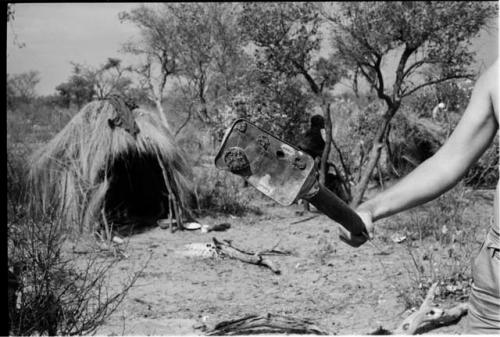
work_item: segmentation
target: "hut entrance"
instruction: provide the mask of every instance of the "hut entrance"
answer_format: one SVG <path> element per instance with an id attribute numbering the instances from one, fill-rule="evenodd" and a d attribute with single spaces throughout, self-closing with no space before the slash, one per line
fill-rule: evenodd
<path id="1" fill-rule="evenodd" d="M 190 168 L 185 160 L 185 155 L 177 145 L 173 137 L 160 121 L 159 116 L 140 109 L 129 110 L 125 103 L 118 99 L 94 101 L 88 104 L 50 141 L 33 154 L 31 161 L 30 178 L 33 189 L 34 203 L 40 210 L 44 211 L 50 208 L 59 209 L 68 224 L 78 225 L 81 233 L 86 229 L 94 230 L 97 223 L 102 222 L 103 212 L 108 224 L 113 224 L 113 228 L 125 234 L 131 233 L 120 228 L 134 228 L 154 225 L 159 218 L 169 216 L 169 208 L 174 208 L 175 218 L 180 228 L 190 187 Z M 176 196 L 168 198 L 168 190 Z"/>
<path id="2" fill-rule="evenodd" d="M 120 156 L 114 160 L 108 173 L 109 185 L 105 200 L 107 221 L 113 224 L 115 229 L 133 228 L 154 225 L 157 219 L 168 215 L 168 194 L 160 167 L 155 156 L 148 154 L 129 154 Z"/>

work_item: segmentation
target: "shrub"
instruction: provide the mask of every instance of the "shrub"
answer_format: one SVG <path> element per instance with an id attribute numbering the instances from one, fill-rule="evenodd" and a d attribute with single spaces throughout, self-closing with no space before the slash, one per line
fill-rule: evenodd
<path id="1" fill-rule="evenodd" d="M 456 126 L 466 108 L 473 89 L 473 82 L 467 79 L 462 79 L 454 81 L 444 82 L 432 87 L 428 87 L 405 99 L 401 111 L 393 118 L 391 135 L 392 165 L 398 170 L 400 176 L 404 176 L 418 164 L 434 154 L 444 143 Z M 493 145 L 489 147 L 480 159 L 471 168 L 464 178 L 466 185 L 476 188 L 494 188 L 498 179 L 498 138 L 495 138 Z M 437 116 L 433 116 L 433 110 L 439 103 L 444 103 L 444 108 Z M 408 162 L 407 158 L 413 159 Z"/>
<path id="2" fill-rule="evenodd" d="M 407 236 L 407 249 L 411 262 L 407 269 L 411 282 L 400 289 L 400 295 L 408 309 L 421 303 L 429 288 L 434 282 L 438 282 L 438 299 L 452 298 L 462 300 L 467 297 L 470 290 L 471 278 L 471 259 L 478 244 L 475 239 L 478 227 L 478 219 L 471 219 L 466 213 L 467 207 L 470 203 L 469 191 L 462 183 L 449 192 L 422 207 L 410 211 L 410 221 L 398 226 L 398 230 Z M 396 220 L 389 222 L 389 228 L 395 228 Z"/>
<path id="3" fill-rule="evenodd" d="M 485 188 L 494 189 L 499 179 L 499 142 L 498 137 L 495 137 L 494 143 L 489 147 L 481 157 L 469 170 L 464 178 L 466 184 L 475 188 Z"/>
<path id="4" fill-rule="evenodd" d="M 363 166 L 366 164 L 376 131 L 382 117 L 380 114 L 383 109 L 383 107 L 378 100 L 373 100 L 364 96 L 355 100 L 350 98 L 348 99 L 338 100 L 333 108 L 334 114 L 332 119 L 334 129 L 337 129 L 337 134 L 333 136 L 339 147 L 344 154 L 345 163 L 352 175 L 349 180 L 355 183 L 359 181 L 362 171 Z M 336 114 L 343 110 L 348 110 L 349 114 L 345 113 L 339 117 L 340 121 L 344 118 L 349 120 L 340 127 L 335 126 L 340 123 L 336 121 Z M 335 158 L 334 162 L 339 163 L 340 158 Z M 336 152 L 333 148 L 331 152 Z"/>
<path id="5" fill-rule="evenodd" d="M 61 222 L 48 215 L 35 218 L 28 216 L 16 216 L 8 221 L 8 254 L 9 274 L 13 282 L 12 287 L 9 287 L 10 297 L 9 309 L 10 333 L 14 335 L 48 334 L 53 335 L 80 335 L 92 333 L 111 314 L 115 311 L 137 279 L 139 273 L 135 274 L 123 284 L 123 288 L 112 294 L 108 293 L 107 280 L 107 273 L 117 259 L 102 258 L 96 254 L 90 254 L 85 261 L 78 263 L 70 253 L 63 250 L 65 236 Z"/>
<path id="6" fill-rule="evenodd" d="M 26 198 L 27 194 L 28 183 L 27 179 L 28 173 L 26 162 L 29 153 L 29 149 L 23 144 L 19 144 L 13 145 L 8 142 L 7 151 L 7 205 L 8 215 L 15 211 L 20 212 L 27 202 Z"/>
<path id="7" fill-rule="evenodd" d="M 259 215 L 263 213 L 257 206 L 251 206 L 251 202 L 256 198 L 260 198 L 259 192 L 254 189 L 245 188 L 243 179 L 229 173 L 210 167 L 196 167 L 194 171 L 195 173 L 195 195 L 197 203 L 196 212 L 200 215 L 215 213 L 224 213 L 239 216 L 249 212 Z"/>
<path id="8" fill-rule="evenodd" d="M 22 143 L 31 147 L 36 144 L 47 142 L 49 140 L 67 124 L 72 117 L 77 111 L 69 109 L 63 109 L 54 104 L 49 103 L 46 99 L 40 98 L 21 104 L 14 109 L 7 109 L 7 122 L 8 140 L 12 143 Z"/>
<path id="9" fill-rule="evenodd" d="M 63 335 L 79 335 L 92 333 L 110 315 L 115 311 L 137 279 L 139 272 L 132 275 L 123 284 L 123 288 L 115 293 L 109 293 L 107 284 L 109 271 L 117 259 L 92 253 L 84 259 L 75 259 L 73 255 L 62 248 L 70 233 L 64 229 L 77 227 L 71 224 L 63 224 L 61 219 L 55 218 L 51 212 L 37 214 L 30 212 L 28 190 L 26 156 L 30 151 L 26 145 L 9 143 L 8 148 L 7 197 L 8 215 L 7 220 L 8 266 L 9 286 L 8 291 L 9 333 L 13 335 L 32 335 L 36 334 Z"/>

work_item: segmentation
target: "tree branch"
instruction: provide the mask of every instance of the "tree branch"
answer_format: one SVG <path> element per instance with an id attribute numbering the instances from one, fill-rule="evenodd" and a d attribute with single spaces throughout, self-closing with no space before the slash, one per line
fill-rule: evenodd
<path id="1" fill-rule="evenodd" d="M 424 87 L 436 84 L 447 81 L 447 80 L 468 78 L 469 79 L 475 75 L 471 74 L 463 74 L 461 75 L 453 75 L 442 78 L 424 83 L 415 87 L 410 90 L 406 90 L 402 91 L 401 96 L 402 98 L 408 96 L 412 94 L 418 90 Z"/>
<path id="2" fill-rule="evenodd" d="M 361 72 L 371 85 L 376 89 L 378 97 L 382 99 L 386 102 L 388 106 L 392 106 L 393 102 L 389 96 L 384 92 L 382 75 L 380 71 L 377 67 L 366 62 L 360 63 L 362 62 L 358 62 L 359 68 Z M 373 77 L 367 73 L 363 66 L 367 66 L 374 70 L 378 77 L 379 76 L 380 76 L 381 80 Z M 382 80 L 382 90 L 380 90 L 380 86 L 377 86 L 375 82 L 379 81 Z M 377 74 L 380 73 L 380 75 Z"/>
<path id="3" fill-rule="evenodd" d="M 359 67 L 359 69 L 364 76 L 373 87 L 374 85 L 375 79 L 370 75 L 368 73 L 363 67 L 363 65 L 370 65 L 368 64 L 364 64 L 358 63 Z"/>
<path id="4" fill-rule="evenodd" d="M 175 137 L 179 134 L 181 130 L 185 127 L 190 120 L 192 115 L 192 105 L 191 103 L 188 109 L 188 115 L 186 119 L 180 126 L 175 133 Z"/>
<path id="5" fill-rule="evenodd" d="M 407 78 L 410 75 L 413 70 L 425 64 L 426 63 L 438 63 L 434 61 L 434 62 L 429 58 L 423 58 L 422 60 L 418 61 L 417 61 L 411 65 L 405 70 L 403 74 L 403 78 Z"/>
<path id="6" fill-rule="evenodd" d="M 213 237 L 212 239 L 215 246 L 218 252 L 222 253 L 232 258 L 237 259 L 244 262 L 262 266 L 269 268 L 273 273 L 277 274 L 281 273 L 279 269 L 269 260 L 258 253 L 250 253 L 237 248 L 231 245 L 230 241 L 226 240 L 222 242 Z"/>
<path id="7" fill-rule="evenodd" d="M 310 86 L 312 91 L 317 95 L 321 93 L 321 91 L 317 84 L 311 76 L 304 67 L 304 66 L 298 63 L 297 61 L 293 60 L 292 61 L 295 66 L 299 71 L 305 78 L 309 84 Z"/>
<path id="8" fill-rule="evenodd" d="M 345 173 L 345 175 L 344 180 L 345 178 L 346 182 L 351 175 L 351 173 L 344 160 L 343 155 L 340 149 L 332 137 L 331 142 L 334 147 L 338 153 L 341 164 Z"/>
<path id="9" fill-rule="evenodd" d="M 404 76 L 404 70 L 407 62 L 410 56 L 416 49 L 407 46 L 403 52 L 399 61 L 398 66 L 396 72 L 396 77 L 393 88 L 392 99 L 394 101 L 399 101 L 402 96 L 402 92 L 400 96 L 401 87 L 405 77 Z"/>
<path id="10" fill-rule="evenodd" d="M 435 282 L 430 288 L 423 302 L 418 310 L 409 316 L 395 329 L 394 333 L 399 335 L 404 334 L 414 334 L 423 329 L 429 330 L 434 327 L 448 324 L 457 320 L 466 313 L 468 308 L 467 303 L 463 303 L 449 309 L 443 309 L 433 306 L 433 301 L 437 284 Z"/>
<path id="11" fill-rule="evenodd" d="M 304 335 L 308 334 L 321 335 L 329 335 L 330 333 L 319 328 L 311 321 L 292 317 L 268 313 L 264 315 L 250 315 L 234 320 L 220 322 L 208 331 L 208 336 L 252 335 L 259 334 L 264 334 L 269 335 L 273 334 L 288 335 Z"/>
<path id="12" fill-rule="evenodd" d="M 383 76 L 381 70 L 381 63 L 382 57 L 378 55 L 376 55 L 377 58 L 376 63 L 374 68 L 376 72 L 379 85 L 377 89 L 377 93 L 379 98 L 383 99 L 389 105 L 387 106 L 391 106 L 393 102 L 389 96 L 385 94 L 384 83 Z"/>

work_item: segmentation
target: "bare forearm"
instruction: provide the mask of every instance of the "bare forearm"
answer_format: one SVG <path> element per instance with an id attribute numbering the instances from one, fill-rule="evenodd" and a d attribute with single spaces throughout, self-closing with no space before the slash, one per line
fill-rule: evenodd
<path id="1" fill-rule="evenodd" d="M 463 176 L 469 168 L 480 156 L 488 146 L 496 132 L 498 124 L 490 118 L 474 130 L 481 130 L 479 136 L 461 137 L 465 132 L 466 123 L 460 124 L 448 141 L 436 154 L 420 165 L 413 171 L 395 185 L 360 206 L 358 209 L 370 212 L 374 221 L 427 202 L 452 188 Z"/>
<path id="2" fill-rule="evenodd" d="M 446 166 L 439 163 L 440 159 L 437 156 L 430 158 L 407 176 L 387 190 L 379 194 L 372 199 L 359 206 L 358 210 L 363 210 L 371 213 L 373 221 L 389 216 L 427 202 L 435 198 L 450 189 L 461 177 L 461 172 L 451 170 Z"/>
<path id="3" fill-rule="evenodd" d="M 373 222 L 380 219 L 430 201 L 451 188 L 462 178 L 472 164 L 476 162 L 489 145 L 498 130 L 498 102 L 498 61 L 493 66 L 477 80 L 468 105 L 460 121 L 451 136 L 439 151 L 392 187 L 359 206 L 356 211 L 364 223 L 370 238 L 373 238 L 374 228 Z M 357 236 L 345 231 L 341 231 L 340 238 L 352 246 L 357 247 L 366 241 L 366 236 Z"/>

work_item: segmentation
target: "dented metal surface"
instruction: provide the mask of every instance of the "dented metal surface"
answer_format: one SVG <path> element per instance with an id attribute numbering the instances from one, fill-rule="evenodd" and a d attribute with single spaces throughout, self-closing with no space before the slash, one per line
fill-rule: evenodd
<path id="1" fill-rule="evenodd" d="M 220 169 L 227 170 L 239 175 L 264 194 L 281 204 L 287 206 L 293 203 L 307 178 L 314 170 L 314 161 L 312 157 L 295 147 L 282 141 L 246 120 L 238 119 L 232 125 L 225 136 L 215 160 L 215 165 Z"/>
<path id="2" fill-rule="evenodd" d="M 239 147 L 232 147 L 224 152 L 224 161 L 230 171 L 236 174 L 245 170 L 249 168 L 250 164 L 248 159 L 244 151 Z"/>

